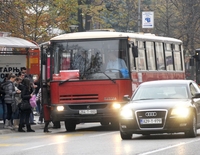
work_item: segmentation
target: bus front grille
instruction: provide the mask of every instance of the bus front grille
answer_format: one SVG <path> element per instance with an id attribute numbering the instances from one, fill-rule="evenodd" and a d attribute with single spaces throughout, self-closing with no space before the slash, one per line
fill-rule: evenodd
<path id="1" fill-rule="evenodd" d="M 98 98 L 98 94 L 84 94 L 76 95 L 78 94 L 74 95 L 73 94 L 71 95 L 60 95 L 60 101 L 77 101 L 92 100 L 93 101 L 98 100 L 99 96 Z"/>

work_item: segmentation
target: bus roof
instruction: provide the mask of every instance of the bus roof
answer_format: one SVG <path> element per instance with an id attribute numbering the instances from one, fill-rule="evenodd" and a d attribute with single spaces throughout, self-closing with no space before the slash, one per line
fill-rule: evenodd
<path id="1" fill-rule="evenodd" d="M 0 37 L 0 47 L 5 48 L 39 48 L 38 45 L 35 44 L 27 40 L 21 38 L 13 37 Z"/>
<path id="2" fill-rule="evenodd" d="M 178 39 L 167 37 L 159 36 L 153 35 L 155 34 L 141 33 L 134 33 L 118 32 L 100 31 L 91 31 L 87 32 L 83 32 L 69 33 L 60 35 L 55 37 L 51 39 L 51 41 L 66 40 L 84 39 L 88 39 L 103 38 L 123 38 L 127 37 L 139 39 L 144 40 L 158 41 L 173 42 L 182 43 L 182 41 Z"/>

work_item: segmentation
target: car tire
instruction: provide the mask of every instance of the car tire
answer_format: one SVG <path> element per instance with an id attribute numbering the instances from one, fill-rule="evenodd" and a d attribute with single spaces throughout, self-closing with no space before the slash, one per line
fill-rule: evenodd
<path id="1" fill-rule="evenodd" d="M 132 139 L 132 133 L 128 133 L 120 131 L 120 135 L 123 140 L 128 140 Z"/>
<path id="2" fill-rule="evenodd" d="M 75 131 L 76 127 L 76 122 L 72 120 L 69 120 L 65 121 L 65 127 L 67 131 L 67 132 L 71 132 Z"/>
<path id="3" fill-rule="evenodd" d="M 185 136 L 189 138 L 196 137 L 197 135 L 197 127 L 196 118 L 194 114 L 192 114 L 191 118 L 191 122 L 189 126 L 190 130 L 185 132 Z"/>

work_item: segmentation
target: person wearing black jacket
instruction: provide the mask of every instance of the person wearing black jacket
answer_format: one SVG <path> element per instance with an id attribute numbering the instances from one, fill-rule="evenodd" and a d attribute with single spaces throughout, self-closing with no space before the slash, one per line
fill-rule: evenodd
<path id="1" fill-rule="evenodd" d="M 6 119 L 5 123 L 4 128 L 13 129 L 12 126 L 11 122 L 12 114 L 12 104 L 16 102 L 15 101 L 14 97 L 16 93 L 20 93 L 22 91 L 18 90 L 15 90 L 14 83 L 16 76 L 15 74 L 11 73 L 8 76 L 8 80 L 3 83 L 2 85 L 3 89 L 5 92 L 4 101 L 6 105 L 7 111 Z"/>
<path id="2" fill-rule="evenodd" d="M 29 121 L 30 117 L 30 114 L 32 111 L 31 107 L 30 109 L 24 110 L 20 110 L 20 121 L 18 131 L 21 132 L 26 132 L 22 129 L 24 121 L 25 118 L 25 123 L 27 128 L 27 132 L 35 132 L 35 131 L 31 129 L 31 126 Z M 31 93 L 33 92 L 31 87 L 31 83 L 29 79 L 28 78 L 24 78 L 23 82 L 23 86 L 21 94 L 22 101 L 23 100 L 29 103 L 31 102 L 29 101 L 33 94 Z"/>
<path id="3" fill-rule="evenodd" d="M 0 82 L 0 104 L 1 104 L 0 108 L 3 108 L 1 109 L 0 110 L 2 110 L 2 118 L 4 122 L 5 125 L 5 105 L 4 101 L 5 91 L 2 86 L 1 86 L 3 82 Z"/>

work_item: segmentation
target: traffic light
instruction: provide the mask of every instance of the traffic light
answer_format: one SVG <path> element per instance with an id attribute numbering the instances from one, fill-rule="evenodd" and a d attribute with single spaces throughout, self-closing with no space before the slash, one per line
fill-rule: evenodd
<path id="1" fill-rule="evenodd" d="M 193 57 L 197 60 L 195 61 L 200 61 L 200 49 L 196 49 L 195 51 L 195 55 Z"/>

